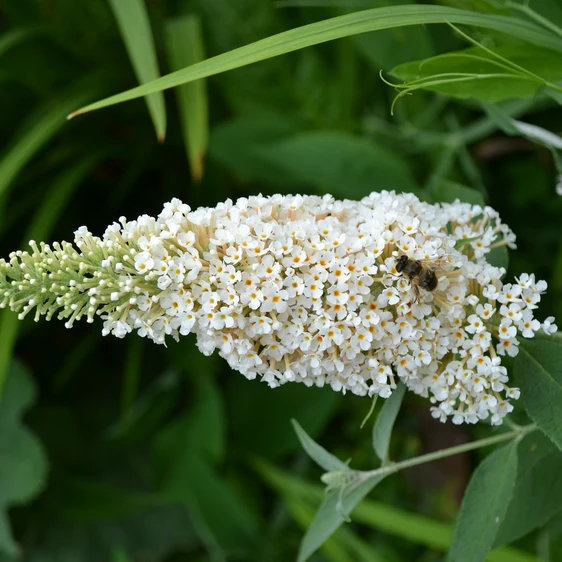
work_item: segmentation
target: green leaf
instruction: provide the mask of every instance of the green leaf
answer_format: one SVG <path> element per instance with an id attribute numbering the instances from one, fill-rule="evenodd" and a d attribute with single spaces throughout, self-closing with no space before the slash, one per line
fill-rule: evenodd
<path id="1" fill-rule="evenodd" d="M 373 445 L 376 453 L 382 463 L 386 463 L 389 459 L 388 455 L 392 430 L 397 416 L 402 403 L 405 391 L 405 384 L 399 383 L 397 387 L 390 396 L 384 403 L 374 425 L 373 432 Z"/>
<path id="2" fill-rule="evenodd" d="M 387 533 L 406 541 L 421 545 L 437 551 L 448 551 L 453 533 L 452 526 L 424 516 L 381 503 L 365 499 L 356 509 L 353 514 L 354 522 L 367 526 L 379 532 Z M 537 558 L 523 551 L 508 547 L 503 547 L 489 553 L 486 558 L 486 562 L 539 562 Z"/>
<path id="3" fill-rule="evenodd" d="M 386 533 L 405 541 L 420 545 L 442 552 L 448 550 L 453 532 L 452 526 L 418 514 L 409 512 L 391 505 L 364 499 L 353 512 L 353 521 L 358 524 L 364 525 L 380 533 Z M 262 461 L 255 461 L 254 464 L 261 475 L 267 481 L 285 498 L 290 502 L 299 501 L 308 505 L 316 505 L 326 497 L 321 488 L 280 470 L 274 466 Z M 502 547 L 490 553 L 487 558 L 487 562 L 539 562 L 537 558 L 525 552 L 508 547 Z"/>
<path id="4" fill-rule="evenodd" d="M 183 506 L 173 505 L 146 508 L 128 517 L 88 524 L 69 522 L 55 516 L 60 503 L 56 503 L 48 514 L 49 518 L 42 531 L 28 547 L 25 554 L 25 562 L 110 562 L 112 553 L 117 549 L 123 550 L 135 561 L 146 561 L 154 562 L 168 559 L 174 553 L 180 551 L 190 551 L 198 547 L 198 541 L 193 529 L 189 516 Z M 59 501 L 64 503 L 67 498 L 60 496 Z"/>
<path id="5" fill-rule="evenodd" d="M 442 180 L 432 185 L 431 191 L 432 199 L 436 202 L 452 203 L 456 200 L 477 205 L 484 206 L 485 202 L 482 193 L 476 190 L 448 180 Z"/>
<path id="6" fill-rule="evenodd" d="M 493 104 L 483 104 L 484 109 L 490 119 L 497 127 L 509 135 L 516 136 L 519 134 L 513 119 L 509 115 L 501 106 Z"/>
<path id="7" fill-rule="evenodd" d="M 9 530 L 6 510 L 9 506 L 28 502 L 40 492 L 45 483 L 47 471 L 47 460 L 41 444 L 29 430 L 22 426 L 20 418 L 35 400 L 35 388 L 29 373 L 19 364 L 13 362 L 0 401 L 0 549 L 10 554 L 16 554 L 16 547 Z"/>
<path id="8" fill-rule="evenodd" d="M 534 124 L 527 123 L 513 119 L 499 106 L 485 105 L 485 109 L 489 116 L 497 125 L 502 130 L 507 134 L 513 136 L 520 136 L 551 149 L 562 150 L 562 137 Z"/>
<path id="9" fill-rule="evenodd" d="M 203 176 L 205 159 L 207 150 L 209 131 L 209 123 L 206 81 L 202 79 L 191 83 L 179 86 L 176 93 L 184 140 L 191 169 L 191 174 L 194 181 L 200 182 Z M 203 38 L 200 17 L 193 15 L 189 15 L 177 18 L 166 21 L 166 33 L 168 56 L 172 70 L 177 70 L 199 62 L 205 59 Z"/>
<path id="10" fill-rule="evenodd" d="M 320 488 L 297 478 L 262 460 L 254 459 L 253 463 L 257 470 L 266 482 L 281 496 L 291 515 L 301 528 L 305 530 L 309 527 L 313 519 L 317 506 L 326 497 Z M 355 534 L 352 529 L 340 527 L 320 548 L 322 554 L 328 561 L 339 562 L 345 561 L 354 562 L 364 561 L 369 562 L 381 562 L 386 559 Z M 273 559 L 274 545 L 272 545 L 272 556 L 263 555 L 263 560 Z"/>
<path id="11" fill-rule="evenodd" d="M 195 522 L 197 530 L 205 529 L 210 541 L 220 550 L 247 550 L 256 540 L 257 522 L 242 500 L 226 480 L 214 468 L 224 451 L 224 406 L 215 384 L 206 377 L 197 379 L 198 391 L 193 409 L 181 418 L 164 429 L 156 437 L 153 450 L 156 463 L 161 498 L 169 502 L 178 502 L 186 506 Z M 208 365 L 212 358 L 203 358 L 202 363 Z M 203 535 L 202 541 L 208 542 Z"/>
<path id="12" fill-rule="evenodd" d="M 416 187 L 406 161 L 396 154 L 381 146 L 342 132 L 317 131 L 303 133 L 266 145 L 257 151 L 259 155 L 296 179 L 316 186 L 337 196 L 353 199 L 359 199 L 366 196 L 373 191 L 389 190 L 404 191 L 416 191 Z"/>
<path id="13" fill-rule="evenodd" d="M 341 496 L 340 491 L 336 490 L 328 494 L 319 508 L 311 524 L 308 528 L 302 540 L 299 550 L 297 561 L 304 562 L 309 559 L 312 554 L 345 522 L 344 515 L 349 515 L 354 509 L 373 488 L 384 479 L 385 475 L 374 477 L 365 481 L 348 493 Z"/>
<path id="14" fill-rule="evenodd" d="M 495 545 L 508 544 L 522 537 L 543 524 L 562 510 L 562 481 L 560 477 L 562 470 L 562 453 L 542 434 L 536 432 L 525 437 L 518 447 L 518 473 L 512 501 L 496 537 Z"/>
<path id="15" fill-rule="evenodd" d="M 562 68 L 560 64 L 560 53 L 549 49 L 528 45 L 509 45 L 489 50 L 501 57 L 537 75 L 538 79 L 515 69 L 497 59 L 484 49 L 477 47 L 441 55 L 427 59 L 414 61 L 398 66 L 391 71 L 392 75 L 405 82 L 399 89 L 405 88 L 410 85 L 416 88 L 427 89 L 460 98 L 475 98 L 485 102 L 492 103 L 508 99 L 533 97 L 545 86 L 544 81 L 555 82 L 562 79 Z"/>
<path id="16" fill-rule="evenodd" d="M 112 9 L 131 62 L 138 80 L 142 85 L 158 79 L 160 75 L 154 42 L 152 35 L 149 18 L 145 7 L 144 0 L 108 0 Z M 146 96 L 146 102 L 154 125 L 158 140 L 162 143 L 166 134 L 166 113 L 163 93 L 155 92 Z"/>
<path id="17" fill-rule="evenodd" d="M 458 518 L 456 523 L 448 558 L 452 562 L 483 562 L 491 549 L 512 497 L 517 473 L 517 441 L 515 440 L 507 445 L 494 451 L 483 460 L 473 474 L 464 496 Z"/>
<path id="18" fill-rule="evenodd" d="M 291 186 L 290 180 L 283 175 L 276 164 L 270 162 L 260 154 L 260 150 L 263 146 L 295 134 L 298 128 L 289 117 L 273 114 L 251 115 L 235 118 L 214 127 L 211 132 L 209 143 L 209 157 L 225 165 L 243 180 L 251 179 L 264 181 L 273 188 L 286 189 Z"/>
<path id="19" fill-rule="evenodd" d="M 509 265 L 509 253 L 507 248 L 504 244 L 503 246 L 499 246 L 491 250 L 486 256 L 486 260 L 492 265 L 496 267 L 502 267 L 507 270 Z"/>
<path id="20" fill-rule="evenodd" d="M 181 378 L 178 372 L 171 371 L 160 374 L 127 409 L 118 422 L 108 430 L 108 434 L 111 438 L 137 442 L 151 437 L 155 431 L 161 427 L 163 421 L 167 420 L 180 403 L 181 397 L 179 390 Z M 127 361 L 127 373 L 131 368 L 131 362 L 136 369 L 141 359 L 140 354 L 137 359 Z M 135 344 L 131 344 L 131 350 L 138 349 L 141 339 L 137 337 Z M 194 422 L 188 421 L 188 425 Z"/>
<path id="21" fill-rule="evenodd" d="M 372 545 L 354 533 L 352 529 L 341 527 L 319 548 L 322 554 L 329 562 L 386 562 L 386 558 L 375 550 L 377 545 Z M 302 529 L 307 529 L 313 520 L 315 509 L 310 503 L 304 500 L 286 497 L 284 501 L 291 515 Z"/>
<path id="22" fill-rule="evenodd" d="M 304 430 L 294 418 L 291 422 L 302 446 L 311 459 L 315 461 L 318 465 L 328 471 L 349 471 L 348 466 L 315 442 Z"/>
<path id="23" fill-rule="evenodd" d="M 414 25 L 448 22 L 475 26 L 502 32 L 522 40 L 562 52 L 562 42 L 555 35 L 533 23 L 515 18 L 477 13 L 472 11 L 429 5 L 410 5 L 378 8 L 356 12 L 307 25 L 281 33 L 206 60 L 148 83 L 88 105 L 72 113 L 71 116 L 91 111 L 140 97 L 223 72 L 328 41 L 371 31 Z"/>
<path id="24" fill-rule="evenodd" d="M 544 93 L 548 96 L 554 100 L 559 104 L 562 105 L 562 92 L 559 92 L 551 89 L 547 89 Z"/>
<path id="25" fill-rule="evenodd" d="M 33 399 L 34 387 L 29 375 L 21 366 L 14 366 L 11 370 L 7 381 L 5 391 L 0 402 L 0 410 L 2 414 L 0 418 L 0 481 L 5 486 L 0 488 L 0 506 L 26 503 L 36 496 L 44 484 L 47 468 L 47 463 L 42 447 L 34 435 L 21 425 L 19 419 L 24 411 Z"/>
<path id="26" fill-rule="evenodd" d="M 522 400 L 529 415 L 537 425 L 558 447 L 562 450 L 562 417 L 560 413 L 560 406 L 562 402 L 562 342 L 554 338 L 539 337 L 530 340 L 522 339 L 520 345 L 520 351 L 515 361 L 514 372 L 516 383 L 520 387 Z"/>
<path id="27" fill-rule="evenodd" d="M 214 461 L 218 461 L 223 456 L 225 448 L 225 413 L 222 398 L 215 384 L 210 379 L 199 379 L 196 386 L 197 390 L 194 406 L 183 416 L 163 429 L 159 434 L 156 443 L 156 451 L 158 459 L 165 471 L 172 470 L 178 455 L 178 449 L 181 451 L 188 450 L 192 453 L 200 454 Z"/>
<path id="28" fill-rule="evenodd" d="M 235 550 L 244 552 L 251 548 L 258 537 L 258 526 L 257 521 L 238 495 L 232 489 L 225 479 L 221 478 L 213 466 L 191 449 L 178 449 L 171 469 L 165 480 L 162 481 L 161 494 L 162 498 L 169 502 L 179 502 L 185 505 L 192 514 L 210 533 L 214 542 L 224 551 Z"/>
<path id="29" fill-rule="evenodd" d="M 470 244 L 474 241 L 478 240 L 482 237 L 481 235 L 473 237 L 460 239 L 456 241 L 454 247 L 456 250 L 460 250 L 464 247 Z"/>
<path id="30" fill-rule="evenodd" d="M 59 506 L 58 511 L 60 516 L 73 522 L 81 524 L 120 518 L 139 512 L 143 508 L 157 504 L 158 498 L 132 491 L 121 489 L 105 481 L 70 476 L 66 477 L 64 481 L 60 483 L 57 492 L 63 495 L 65 499 Z"/>
<path id="31" fill-rule="evenodd" d="M 0 562 L 15 562 L 13 557 L 17 557 L 19 553 L 19 548 L 13 537 L 9 520 L 7 513 L 3 508 L 0 512 Z M 9 560 L 5 560 L 8 558 L 9 556 Z"/>

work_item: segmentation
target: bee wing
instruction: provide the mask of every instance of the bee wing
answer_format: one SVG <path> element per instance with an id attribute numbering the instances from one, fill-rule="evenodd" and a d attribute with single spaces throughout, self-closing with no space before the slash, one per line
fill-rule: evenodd
<path id="1" fill-rule="evenodd" d="M 434 258 L 425 260 L 421 260 L 424 265 L 432 269 L 437 269 L 451 264 L 453 260 L 452 256 L 446 255 L 438 258 Z"/>

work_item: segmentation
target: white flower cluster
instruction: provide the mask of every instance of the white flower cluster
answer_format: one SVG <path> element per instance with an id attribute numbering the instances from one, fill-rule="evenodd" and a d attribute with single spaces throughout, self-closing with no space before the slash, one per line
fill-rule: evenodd
<path id="1" fill-rule="evenodd" d="M 100 240 L 83 227 L 75 233 L 77 250 L 70 244 L 38 247 L 32 242 L 33 254 L 18 251 L 10 256 L 10 262 L 0 261 L 0 282 L 4 305 L 26 314 L 31 309 L 50 318 L 57 309 L 69 326 L 84 315 L 91 321 L 96 313 L 105 318 L 103 333 L 121 337 L 134 330 L 158 343 L 194 332 L 201 352 L 211 354 L 216 348 L 232 367 L 250 379 L 259 377 L 273 388 L 291 381 L 359 394 L 389 396 L 400 379 L 416 393 L 430 398 L 434 417 L 472 423 L 488 418 L 497 425 L 513 408 L 509 400 L 518 398 L 519 390 L 508 387 L 508 377 L 499 355 L 517 355 L 519 335 L 531 338 L 537 330 L 557 331 L 551 317 L 542 324 L 532 315 L 547 284 L 525 274 L 513 284 L 502 285 L 503 269 L 490 265 L 485 258 L 491 250 L 504 244 L 514 248 L 514 235 L 491 208 L 460 203 L 429 205 L 408 194 L 381 192 L 359 201 L 338 201 L 329 196 L 256 196 L 193 211 L 175 198 L 157 218 L 145 216 L 111 225 Z M 404 255 L 409 267 L 396 270 L 397 263 Z M 422 281 L 435 277 L 435 288 Z"/>

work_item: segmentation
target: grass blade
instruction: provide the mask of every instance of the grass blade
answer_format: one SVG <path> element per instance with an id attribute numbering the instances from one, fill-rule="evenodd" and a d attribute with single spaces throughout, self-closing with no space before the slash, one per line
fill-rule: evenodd
<path id="1" fill-rule="evenodd" d="M 27 163 L 43 145 L 53 137 L 65 123 L 65 117 L 69 110 L 77 103 L 82 103 L 92 96 L 81 93 L 73 96 L 64 96 L 59 100 L 47 103 L 34 112 L 23 126 L 21 132 L 17 135 L 17 139 L 12 146 L 0 160 L 0 195 L 1 197 L 12 182 Z"/>
<path id="2" fill-rule="evenodd" d="M 27 27 L 25 28 L 16 28 L 4 33 L 0 40 L 0 55 L 3 55 L 7 51 L 29 38 L 35 36 L 40 28 L 38 27 Z"/>
<path id="3" fill-rule="evenodd" d="M 203 176 L 205 159 L 207 151 L 209 132 L 208 106 L 206 80 L 199 80 L 179 86 L 177 90 L 177 100 L 181 122 L 183 137 L 187 152 L 192 178 L 196 182 L 200 182 Z M 202 61 L 205 57 L 200 17 L 193 15 L 170 19 L 166 25 L 166 39 L 169 63 L 172 70 L 177 70 Z"/>
<path id="4" fill-rule="evenodd" d="M 48 192 L 46 192 L 43 203 L 39 206 L 28 227 L 22 245 L 26 245 L 29 240 L 46 241 L 60 217 L 66 205 L 74 192 L 99 159 L 100 154 L 90 156 L 70 167 L 57 178 Z"/>
<path id="5" fill-rule="evenodd" d="M 138 80 L 142 84 L 158 79 L 160 76 L 155 47 L 147 11 L 143 0 L 108 0 L 112 9 L 131 62 Z M 164 96 L 158 91 L 146 96 L 146 102 L 154 125 L 158 140 L 163 142 L 166 132 L 166 114 Z"/>
<path id="6" fill-rule="evenodd" d="M 538 45 L 562 52 L 562 41 L 553 34 L 530 22 L 510 17 L 485 14 L 459 9 L 429 5 L 405 5 L 370 9 L 332 18 L 304 26 L 271 36 L 256 42 L 214 57 L 124 92 L 109 97 L 74 111 L 69 117 L 123 102 L 267 59 L 314 45 L 340 38 L 367 32 L 419 24 L 450 23 L 470 25 L 498 31 Z"/>

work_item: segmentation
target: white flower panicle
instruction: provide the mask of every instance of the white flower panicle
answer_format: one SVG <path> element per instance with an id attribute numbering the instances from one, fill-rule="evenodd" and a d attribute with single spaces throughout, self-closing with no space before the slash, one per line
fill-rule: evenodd
<path id="1" fill-rule="evenodd" d="M 166 204 L 157 219 L 144 215 L 133 221 L 122 219 L 108 228 L 102 238 L 94 237 L 84 226 L 75 232 L 75 244 L 31 245 L 32 253 L 18 251 L 0 262 L 1 305 L 20 312 L 20 318 L 35 308 L 35 320 L 44 314 L 49 320 L 56 311 L 68 327 L 84 316 L 90 323 L 96 314 L 105 319 L 103 333 L 122 337 L 133 331 L 158 343 L 194 332 L 200 349 L 205 355 L 217 350 L 230 366 L 250 379 L 258 377 L 273 387 L 292 381 L 366 395 L 389 396 L 400 379 L 416 393 L 430 398 L 435 418 L 472 423 L 485 418 L 498 425 L 513 408 L 509 400 L 518 398 L 519 390 L 508 386 L 508 376 L 500 356 L 518 354 L 518 336 L 531 337 L 540 329 L 548 333 L 557 331 L 551 316 L 542 325 L 533 315 L 547 284 L 525 273 L 515 283 L 502 284 L 504 269 L 492 266 L 485 258 L 491 250 L 504 245 L 514 248 L 515 237 L 492 208 L 460 203 L 432 205 L 421 202 L 413 195 L 381 191 L 359 201 L 338 201 L 329 196 L 261 196 L 245 198 L 195 210 L 175 199 Z M 395 268 L 403 255 L 421 271 Z M 431 288 L 420 280 L 434 272 L 436 286 Z"/>

